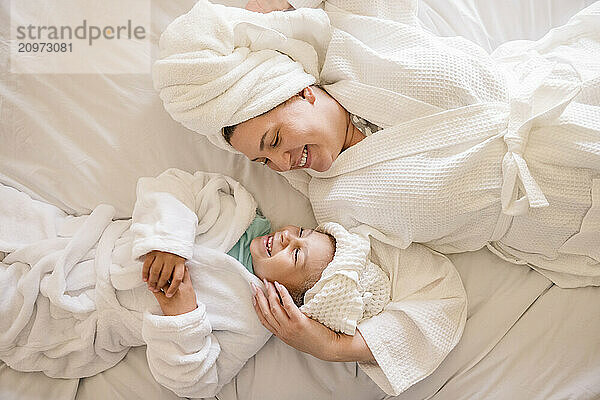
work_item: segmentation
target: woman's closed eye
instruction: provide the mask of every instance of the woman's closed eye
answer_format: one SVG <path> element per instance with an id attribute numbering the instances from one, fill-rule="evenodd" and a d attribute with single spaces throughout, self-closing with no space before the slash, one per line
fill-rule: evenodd
<path id="1" fill-rule="evenodd" d="M 298 247 L 296 250 L 295 248 L 294 255 L 295 263 L 297 264 L 298 257 L 299 251 Z M 299 231 L 299 237 L 302 237 L 303 228 L 300 228 Z"/>
<path id="2" fill-rule="evenodd" d="M 275 148 L 280 142 L 280 138 L 279 129 L 276 134 L 273 142 L 271 143 L 271 147 Z"/>
<path id="3" fill-rule="evenodd" d="M 280 141 L 280 139 L 279 130 L 278 130 L 273 141 L 270 146 L 273 148 L 277 147 L 279 145 Z M 269 161 L 269 159 L 267 158 L 260 162 L 264 165 L 267 165 Z"/>

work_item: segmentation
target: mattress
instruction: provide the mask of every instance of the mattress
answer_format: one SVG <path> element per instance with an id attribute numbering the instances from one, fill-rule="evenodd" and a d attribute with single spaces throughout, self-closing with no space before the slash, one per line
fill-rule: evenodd
<path id="1" fill-rule="evenodd" d="M 226 173 L 245 184 L 275 228 L 289 224 L 315 226 L 309 202 L 291 188 L 284 179 L 267 168 L 211 146 L 202 135 L 195 135 L 171 119 L 165 112 L 148 75 L 54 74 L 21 75 L 8 73 L 9 2 L 0 3 L 0 181 L 75 214 L 87 213 L 100 203 L 114 204 L 120 217 L 129 217 L 135 200 L 135 183 L 140 176 L 153 176 L 170 167 Z M 560 289 L 526 267 L 508 264 L 486 250 L 452 256 L 467 290 L 470 311 L 463 338 L 436 372 L 396 398 L 400 399 L 506 399 L 592 399 L 600 397 L 600 288 Z M 292 349 L 274 337 L 219 394 L 218 399 L 382 399 L 386 396 L 352 363 L 327 363 Z M 481 0 L 420 0 L 419 19 L 426 28 L 441 35 L 462 35 L 490 51 L 507 40 L 538 38 L 593 1 L 579 0 L 520 0 L 508 1 Z M 121 398 L 169 399 L 178 397 L 155 382 L 147 366 L 144 347 L 133 348 L 119 365 L 95 376 L 79 380 L 51 379 L 40 373 L 19 373 L 0 363 L 0 399 L 76 399 Z M 194 0 L 152 1 L 151 39 L 155 58 L 159 35 L 169 22 L 193 7 Z M 222 4 L 240 6 L 245 2 L 220 0 Z"/>

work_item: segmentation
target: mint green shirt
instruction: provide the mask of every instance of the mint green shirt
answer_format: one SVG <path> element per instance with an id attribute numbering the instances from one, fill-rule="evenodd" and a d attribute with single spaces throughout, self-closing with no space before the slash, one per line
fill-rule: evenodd
<path id="1" fill-rule="evenodd" d="M 270 222 L 257 208 L 257 214 L 255 218 L 238 241 L 227 254 L 235 258 L 246 267 L 250 273 L 254 274 L 250 249 L 250 243 L 254 238 L 268 234 L 271 230 Z"/>

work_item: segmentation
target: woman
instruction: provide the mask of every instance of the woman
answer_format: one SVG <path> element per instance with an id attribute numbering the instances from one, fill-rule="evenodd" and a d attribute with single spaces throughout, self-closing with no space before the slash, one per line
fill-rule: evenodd
<path id="1" fill-rule="evenodd" d="M 415 241 L 441 252 L 473 251 L 485 246 L 503 258 L 519 263 L 527 263 L 563 288 L 600 284 L 600 3 L 589 7 L 536 42 L 511 42 L 500 47 L 491 55 L 463 38 L 440 38 L 420 29 L 415 17 L 416 2 L 326 1 L 324 10 L 301 8 L 292 12 L 250 13 L 201 1 L 187 14 L 174 21 L 161 36 L 161 57 L 154 67 L 154 81 L 169 114 L 185 126 L 207 136 L 212 143 L 283 172 L 291 184 L 310 198 L 317 221 L 336 221 L 348 228 L 357 228 L 381 242 L 405 250 Z M 368 345 L 370 335 L 361 331 Z"/>

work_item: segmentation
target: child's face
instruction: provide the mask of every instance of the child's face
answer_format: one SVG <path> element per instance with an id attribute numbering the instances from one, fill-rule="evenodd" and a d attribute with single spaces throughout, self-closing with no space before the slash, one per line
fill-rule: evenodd
<path id="1" fill-rule="evenodd" d="M 265 278 L 270 281 L 276 281 L 284 285 L 290 290 L 301 290 L 306 283 L 318 279 L 324 269 L 334 257 L 335 247 L 331 239 L 328 235 L 309 229 L 305 229 L 294 226 L 288 226 L 267 235 L 255 238 L 251 243 L 250 247 L 255 275 L 261 279 Z"/>

